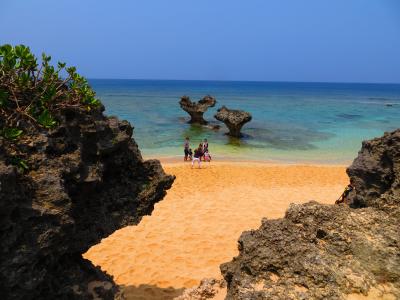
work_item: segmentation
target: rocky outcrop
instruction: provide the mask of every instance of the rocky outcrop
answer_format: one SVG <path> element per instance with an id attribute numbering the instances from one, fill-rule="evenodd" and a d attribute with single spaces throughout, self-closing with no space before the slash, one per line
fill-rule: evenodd
<path id="1" fill-rule="evenodd" d="M 120 121 L 114 117 L 105 117 L 102 112 L 104 108 L 89 111 L 78 109 L 61 110 L 57 118 L 60 122 L 56 129 L 48 131 L 39 129 L 27 130 L 18 142 L 13 144 L 0 137 L 0 293 L 3 299 L 91 299 L 95 296 L 104 299 L 113 299 L 117 289 L 110 277 L 94 267 L 90 262 L 82 258 L 81 254 L 87 251 L 91 246 L 121 227 L 138 223 L 142 216 L 152 212 L 155 203 L 162 199 L 175 178 L 165 174 L 159 162 L 155 160 L 144 161 L 136 144 L 132 138 L 133 129 L 127 121 Z M 27 170 L 18 169 L 10 163 L 15 151 L 16 146 L 24 156 L 20 158 L 28 166 Z"/>
<path id="2" fill-rule="evenodd" d="M 203 279 L 200 283 L 198 287 L 190 288 L 185 290 L 181 296 L 174 298 L 174 300 L 201 300 L 214 299 L 217 297 L 220 299 L 222 299 L 224 291 L 225 293 L 226 284 L 224 280 L 219 280 L 212 278 L 206 278 L 208 279 Z"/>
<path id="3" fill-rule="evenodd" d="M 301 205 L 291 205 L 284 218 L 275 220 L 264 219 L 259 229 L 242 233 L 239 242 L 239 256 L 220 267 L 228 286 L 227 299 L 347 299 L 363 296 L 373 299 L 400 299 L 400 236 L 399 171 L 400 129 L 382 137 L 364 142 L 362 148 L 354 162 L 347 170 L 355 185 L 355 191 L 351 198 L 351 207 L 346 205 L 324 205 L 313 202 Z"/>
<path id="4" fill-rule="evenodd" d="M 209 123 L 203 118 L 204 113 L 206 112 L 209 107 L 214 107 L 216 103 L 217 102 L 215 98 L 208 95 L 208 96 L 203 97 L 202 99 L 197 102 L 192 102 L 188 96 L 185 96 L 181 97 L 181 99 L 179 103 L 182 109 L 187 112 L 190 116 L 191 118 L 189 122 L 189 123 L 205 125 Z"/>
<path id="5" fill-rule="evenodd" d="M 351 195 L 350 200 L 350 206 L 356 207 L 396 208 L 400 206 L 400 129 L 390 133 L 387 133 L 382 137 L 363 142 L 362 148 L 359 152 L 358 156 L 347 170 L 348 175 L 352 179 L 356 192 Z"/>
<path id="6" fill-rule="evenodd" d="M 222 106 L 214 117 L 218 120 L 225 123 L 226 127 L 227 126 L 229 130 L 228 136 L 229 135 L 233 137 L 238 137 L 238 138 L 242 136 L 241 129 L 245 123 L 251 121 L 252 117 L 250 113 L 240 110 L 231 110 L 224 106 Z"/>

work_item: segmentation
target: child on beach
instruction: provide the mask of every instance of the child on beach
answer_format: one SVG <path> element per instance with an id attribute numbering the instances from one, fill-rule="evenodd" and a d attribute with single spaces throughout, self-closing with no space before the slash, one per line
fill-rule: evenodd
<path id="1" fill-rule="evenodd" d="M 202 147 L 203 155 L 204 153 L 208 152 L 208 143 L 207 139 L 203 139 L 205 140 L 201 143 Z M 203 157 L 202 157 L 205 162 L 205 159 L 204 154 Z"/>
<path id="2" fill-rule="evenodd" d="M 205 152 L 204 153 L 204 161 L 207 162 L 207 160 L 210 164 L 212 158 L 211 157 L 211 156 L 208 150 Z"/>
<path id="3" fill-rule="evenodd" d="M 195 160 L 196 161 L 197 161 L 199 169 L 200 167 L 201 169 L 201 158 L 203 155 L 202 149 L 202 145 L 200 143 L 199 146 L 194 152 L 194 156 L 192 160 L 192 165 L 191 167 L 193 168 Z"/>
<path id="4" fill-rule="evenodd" d="M 193 152 L 191 148 L 190 147 L 188 154 L 189 160 L 192 160 L 193 156 Z"/>
<path id="5" fill-rule="evenodd" d="M 204 139 L 203 144 L 202 142 L 202 147 L 204 154 L 207 150 L 208 152 L 208 143 L 207 139 Z"/>

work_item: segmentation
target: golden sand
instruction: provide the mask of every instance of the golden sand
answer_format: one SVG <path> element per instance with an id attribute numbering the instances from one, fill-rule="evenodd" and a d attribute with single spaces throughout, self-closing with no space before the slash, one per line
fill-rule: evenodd
<path id="1" fill-rule="evenodd" d="M 162 165 L 167 173 L 176 175 L 176 180 L 164 199 L 156 205 L 152 215 L 144 217 L 138 226 L 130 226 L 117 231 L 97 245 L 91 248 L 84 256 L 113 276 L 116 283 L 125 286 L 125 295 L 130 299 L 170 299 L 182 293 L 183 288 L 196 286 L 202 278 L 220 278 L 219 264 L 229 261 L 238 254 L 237 241 L 242 231 L 259 228 L 263 217 L 278 218 L 283 216 L 290 203 L 301 203 L 314 200 L 324 203 L 334 203 L 348 182 L 344 166 L 288 165 L 278 165 L 259 163 L 238 162 L 232 163 L 226 162 L 216 163 L 212 162 L 201 169 L 190 169 L 190 163 L 167 163 Z"/>

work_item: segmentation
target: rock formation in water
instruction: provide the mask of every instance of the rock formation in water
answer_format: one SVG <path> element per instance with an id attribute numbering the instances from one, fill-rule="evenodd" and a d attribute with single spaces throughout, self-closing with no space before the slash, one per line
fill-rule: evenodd
<path id="1" fill-rule="evenodd" d="M 189 122 L 188 123 L 205 125 L 209 123 L 203 118 L 203 114 L 206 112 L 209 107 L 214 107 L 216 103 L 217 102 L 215 98 L 208 95 L 208 96 L 203 97 L 202 99 L 197 102 L 192 102 L 188 96 L 185 96 L 181 97 L 181 99 L 179 103 L 182 109 L 187 112 L 190 116 L 191 118 Z"/>
<path id="2" fill-rule="evenodd" d="M 228 135 L 238 138 L 242 136 L 241 129 L 245 123 L 251 121 L 252 117 L 250 113 L 240 110 L 231 110 L 224 106 L 222 106 L 214 117 L 218 120 L 225 123 L 226 126 L 228 127 L 229 131 Z"/>
<path id="3" fill-rule="evenodd" d="M 104 107 L 88 111 L 80 108 L 60 110 L 56 118 L 60 123 L 54 130 L 45 130 L 38 128 L 28 131 L 14 145 L 0 136 L 0 293 L 3 299 L 92 299 L 94 294 L 103 299 L 113 299 L 117 290 L 111 278 L 95 267 L 80 255 L 102 239 L 121 227 L 139 223 L 141 217 L 152 212 L 155 203 L 161 200 L 175 178 L 165 174 L 159 162 L 155 160 L 144 161 L 132 136 L 133 129 L 129 123 L 113 117 L 105 117 L 102 112 Z M 29 167 L 25 172 L 10 163 L 16 146 L 23 155 L 24 163 Z"/>
<path id="4" fill-rule="evenodd" d="M 264 219 L 259 229 L 242 233 L 239 242 L 239 256 L 220 267 L 228 286 L 227 299 L 345 299 L 360 296 L 366 296 L 370 299 L 400 299 L 400 138 L 400 129 L 390 133 L 386 133 L 383 137 L 364 142 L 358 156 L 347 171 L 355 186 L 355 191 L 351 197 L 351 205 L 324 205 L 314 202 L 298 205 L 292 204 L 282 219 L 270 220 Z"/>

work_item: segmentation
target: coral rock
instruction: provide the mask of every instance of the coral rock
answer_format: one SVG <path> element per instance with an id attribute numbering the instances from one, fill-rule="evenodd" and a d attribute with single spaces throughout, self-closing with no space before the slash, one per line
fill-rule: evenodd
<path id="1" fill-rule="evenodd" d="M 250 113 L 240 110 L 231 110 L 224 106 L 219 109 L 217 113 L 214 117 L 218 120 L 224 122 L 227 127 L 228 127 L 229 131 L 228 135 L 232 136 L 233 137 L 240 137 L 242 136 L 241 129 L 245 123 L 251 121 L 252 117 Z"/>
<path id="2" fill-rule="evenodd" d="M 223 293 L 226 286 L 225 280 L 219 280 L 212 278 L 204 279 L 200 282 L 198 287 L 186 289 L 182 295 L 178 297 L 174 298 L 174 300 L 203 300 L 212 299 L 218 294 Z"/>
<path id="3" fill-rule="evenodd" d="M 182 109 L 188 113 L 191 117 L 189 123 L 192 123 L 204 125 L 208 124 L 208 122 L 203 118 L 203 114 L 206 112 L 209 107 L 214 107 L 216 103 L 216 99 L 210 96 L 206 96 L 204 97 L 196 103 L 197 102 L 192 102 L 188 96 L 182 96 L 181 99 L 179 103 Z"/>
<path id="4" fill-rule="evenodd" d="M 400 215 L 399 194 L 400 130 L 382 136 L 364 143 L 357 158 L 347 171 L 355 183 L 355 190 L 351 207 L 346 205 L 324 205 L 312 202 L 301 205 L 291 205 L 284 218 L 275 220 L 263 220 L 261 227 L 257 230 L 244 232 L 239 239 L 239 256 L 220 267 L 228 286 L 227 299 L 345 299 L 352 296 L 367 296 L 373 299 L 400 299 Z"/>
<path id="5" fill-rule="evenodd" d="M 132 138 L 132 128 L 128 122 L 104 116 L 101 110 L 86 111 L 70 109 L 61 112 L 57 117 L 61 124 L 55 129 L 50 131 L 43 130 L 29 131 L 16 146 L 23 150 L 29 170 L 22 172 L 8 163 L 14 149 L 6 139 L 0 139 L 0 293 L 3 299 L 91 299 L 95 296 L 104 299 L 113 299 L 118 289 L 110 276 L 103 273 L 90 262 L 82 258 L 82 254 L 102 239 L 121 227 L 139 223 L 142 216 L 151 213 L 155 203 L 161 200 L 175 178 L 165 174 L 159 162 L 154 160 L 144 161 L 136 144 Z"/>
<path id="6" fill-rule="evenodd" d="M 400 207 L 400 129 L 393 132 L 385 133 L 383 137 L 373 139 L 368 141 L 364 141 L 357 157 L 347 171 L 348 175 L 353 180 L 356 192 L 352 194 L 350 201 L 352 207 L 375 207 L 379 208 L 390 207 Z"/>

